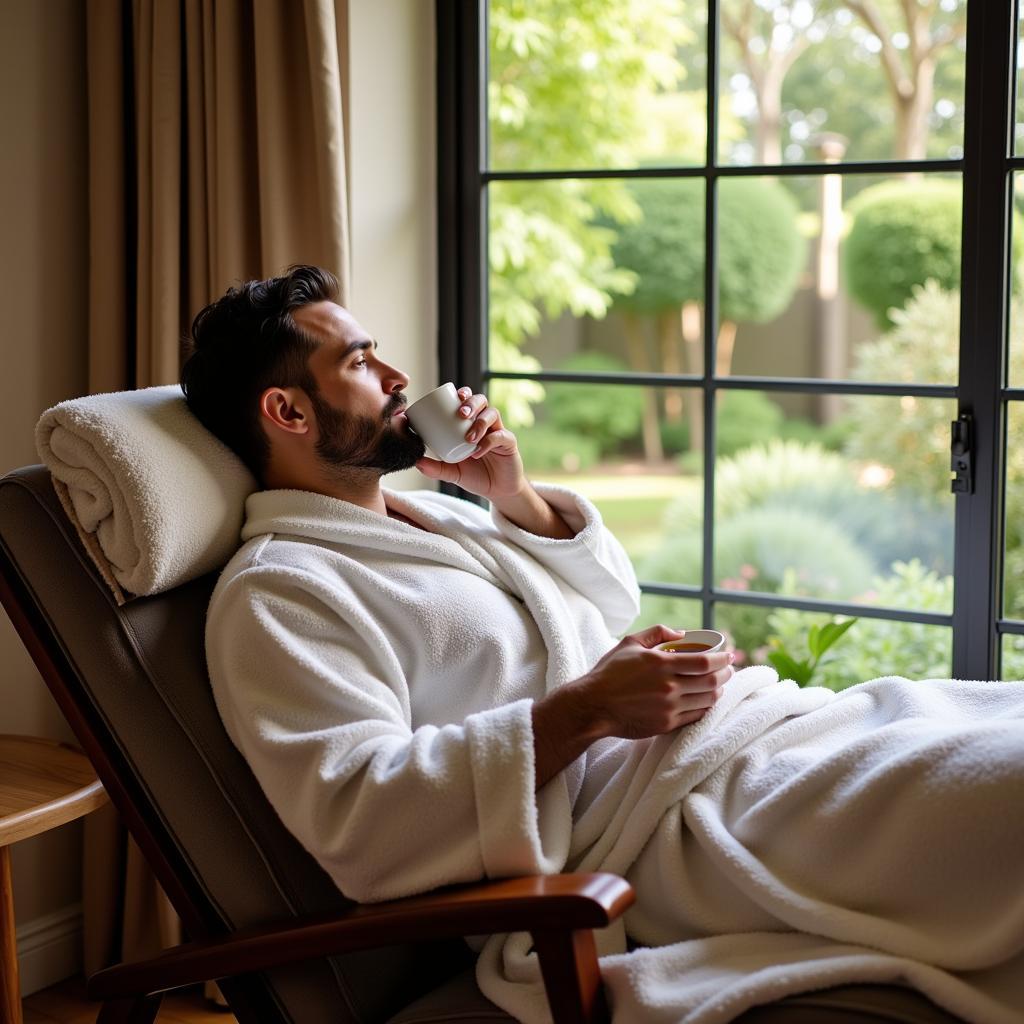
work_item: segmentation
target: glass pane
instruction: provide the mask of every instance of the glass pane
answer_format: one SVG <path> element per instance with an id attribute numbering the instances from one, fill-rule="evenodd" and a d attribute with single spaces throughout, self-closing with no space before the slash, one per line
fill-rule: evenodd
<path id="1" fill-rule="evenodd" d="M 860 617 L 824 655 L 809 678 L 809 685 L 818 685 L 837 690 L 884 675 L 901 675 L 912 679 L 949 678 L 952 667 L 952 630 L 947 627 Z M 720 603 L 716 608 L 717 627 L 728 631 L 735 637 L 738 651 L 741 647 L 748 653 L 746 664 L 769 663 L 769 654 L 777 651 L 789 655 L 797 664 L 811 660 L 807 644 L 810 627 L 836 621 L 845 621 L 845 617 L 778 608 L 766 609 Z M 790 677 L 794 673 L 780 671 L 780 675 Z"/>
<path id="2" fill-rule="evenodd" d="M 913 179 L 826 175 L 809 177 L 723 179 L 719 191 L 719 330 L 716 357 L 717 375 L 785 376 L 955 385 L 958 377 L 959 306 L 962 193 L 960 175 L 917 175 Z"/>
<path id="3" fill-rule="evenodd" d="M 1024 620 L 1024 403 L 1010 402 L 1007 414 L 1006 490 L 1004 522 L 1005 546 L 1003 618 Z"/>
<path id="4" fill-rule="evenodd" d="M 1024 149 L 1024 75 L 1021 70 L 1024 66 L 1024 8 L 1018 7 L 1018 33 L 1016 45 L 1016 88 L 1014 142 L 1014 154 L 1019 156 Z"/>
<path id="5" fill-rule="evenodd" d="M 489 0 L 488 84 L 489 166 L 497 170 L 605 168 L 704 163 L 706 152 L 706 4 L 689 0 L 664 0 L 658 3 L 624 3 L 620 0 L 529 0 Z"/>
<path id="6" fill-rule="evenodd" d="M 641 614 L 626 632 L 636 632 L 658 623 L 681 629 L 703 628 L 706 624 L 702 622 L 702 605 L 699 600 L 676 598 L 644 593 L 641 598 Z"/>
<path id="7" fill-rule="evenodd" d="M 634 562 L 640 579 L 700 585 L 702 569 L 703 479 L 700 439 L 692 436 L 689 413 L 700 408 L 700 393 L 694 390 L 641 388 L 632 386 L 526 382 L 496 380 L 489 385 L 493 401 L 507 416 L 523 404 L 515 390 L 541 388 L 544 400 L 532 407 L 533 423 L 514 425 L 528 475 L 533 479 L 565 484 L 593 501 Z"/>
<path id="8" fill-rule="evenodd" d="M 943 0 L 934 4 L 837 5 L 827 0 L 723 0 L 721 18 L 721 44 L 719 150 L 723 163 L 766 164 L 837 160 L 958 158 L 962 155 L 965 58 L 966 0 Z M 934 81 L 929 75 L 934 60 Z"/>
<path id="9" fill-rule="evenodd" d="M 1009 318 L 1009 353 L 1007 375 L 1009 387 L 1024 387 L 1024 175 L 1018 172 L 1013 175 L 1013 194 L 1011 232 L 1011 298 Z M 1018 117 L 1024 116 L 1018 106 Z"/>
<path id="10" fill-rule="evenodd" d="M 577 371 L 703 373 L 704 186 L 702 181 L 657 179 L 625 180 L 569 180 L 546 182 L 496 182 L 489 188 L 489 367 L 516 372 L 557 369 Z"/>
<path id="11" fill-rule="evenodd" d="M 1024 635 L 1005 634 L 1002 638 L 1001 668 L 999 678 L 1005 680 L 1024 680 Z"/>
<path id="12" fill-rule="evenodd" d="M 955 413 L 955 401 L 885 396 L 798 395 L 736 389 L 718 393 L 715 484 L 715 585 L 721 589 L 772 593 L 944 613 L 952 611 L 954 500 L 949 485 L 948 426 Z"/>

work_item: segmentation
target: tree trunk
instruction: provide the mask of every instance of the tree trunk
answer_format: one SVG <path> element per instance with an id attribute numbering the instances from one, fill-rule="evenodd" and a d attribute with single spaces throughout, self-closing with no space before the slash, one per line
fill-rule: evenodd
<path id="1" fill-rule="evenodd" d="M 682 333 L 689 372 L 703 374 L 702 329 L 702 319 L 699 303 L 689 302 L 682 307 L 680 315 Z M 703 391 L 694 391 L 687 394 L 686 406 L 690 432 L 690 450 L 699 452 L 703 450 L 704 429 L 703 406 Z"/>
<path id="2" fill-rule="evenodd" d="M 924 59 L 915 67 L 913 90 L 907 95 L 896 95 L 895 99 L 897 128 L 896 153 L 898 159 L 913 160 L 925 159 L 927 154 L 927 143 L 929 131 L 928 120 L 934 96 L 935 59 L 930 57 Z"/>
<path id="3" fill-rule="evenodd" d="M 715 371 L 717 377 L 726 377 L 730 375 L 737 328 L 736 321 L 722 320 L 719 327 L 716 352 L 716 364 Z"/>
<path id="4" fill-rule="evenodd" d="M 782 163 L 781 144 L 781 81 L 776 89 L 775 82 L 769 80 L 758 94 L 758 115 L 755 138 L 756 150 L 756 162 L 763 165 Z"/>
<path id="5" fill-rule="evenodd" d="M 663 461 L 664 455 L 661 442 L 659 416 L 656 396 L 652 389 L 645 387 L 643 391 L 644 397 L 642 427 L 642 437 L 645 460 L 652 463 Z M 641 323 L 636 314 L 628 313 L 624 315 L 628 355 L 631 367 L 635 372 L 650 373 L 650 366 Z"/>
<path id="6" fill-rule="evenodd" d="M 677 375 L 683 372 L 680 348 L 677 340 L 676 327 L 677 320 L 673 312 L 665 311 L 657 316 L 658 335 L 662 364 L 662 368 L 665 373 Z M 666 420 L 671 423 L 678 423 L 682 421 L 683 405 L 682 394 L 679 388 L 667 388 L 664 392 L 663 400 Z"/>

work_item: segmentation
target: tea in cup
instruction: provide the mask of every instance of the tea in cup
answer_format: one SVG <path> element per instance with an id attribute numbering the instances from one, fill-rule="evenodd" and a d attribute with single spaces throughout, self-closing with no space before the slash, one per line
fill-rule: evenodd
<path id="1" fill-rule="evenodd" d="M 677 653 L 711 653 L 719 651 L 724 647 L 726 638 L 721 632 L 709 629 L 685 630 L 683 638 L 664 642 L 656 646 L 655 650 Z"/>

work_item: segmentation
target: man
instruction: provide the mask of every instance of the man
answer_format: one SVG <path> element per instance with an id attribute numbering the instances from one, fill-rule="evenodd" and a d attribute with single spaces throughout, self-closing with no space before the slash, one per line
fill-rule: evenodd
<path id="1" fill-rule="evenodd" d="M 627 558 L 589 503 L 566 490 L 527 482 L 513 436 L 484 396 L 460 389 L 474 454 L 453 467 L 428 458 L 403 415 L 407 377 L 384 361 L 373 340 L 337 302 L 334 278 L 317 268 L 295 267 L 284 277 L 242 285 L 198 314 L 182 383 L 196 416 L 246 461 L 265 487 L 248 498 L 242 548 L 221 575 L 208 612 L 207 653 L 213 690 L 226 727 L 282 819 L 346 894 L 361 901 L 383 900 L 465 880 L 563 870 L 609 870 L 626 875 L 638 894 L 625 926 L 640 950 L 603 960 L 603 975 L 623 1020 L 726 1020 L 756 1002 L 848 981 L 901 981 L 970 1019 L 1013 1022 L 1024 1005 L 1024 684 L 880 679 L 838 693 L 781 682 L 764 667 L 733 674 L 727 654 L 666 654 L 651 648 L 681 633 L 662 625 L 615 642 L 637 615 L 637 585 Z M 543 1020 L 528 939 L 494 936 L 483 949 L 477 975 L 486 994 L 524 1020 Z M 491 511 L 433 492 L 396 493 L 381 487 L 384 474 L 415 465 L 429 479 L 447 479 L 490 501 Z M 626 953 L 622 923 L 598 936 L 602 953 Z"/>
<path id="2" fill-rule="evenodd" d="M 243 537 L 248 543 L 225 571 L 212 600 L 208 621 L 208 653 L 214 690 L 224 722 L 281 816 L 346 894 L 363 901 L 396 897 L 441 884 L 551 869 L 540 845 L 533 796 L 603 737 L 649 737 L 695 722 L 715 703 L 732 672 L 730 654 L 676 655 L 651 649 L 682 634 L 662 625 L 614 642 L 637 614 L 637 587 L 629 561 L 589 504 L 561 490 L 534 488 L 525 477 L 514 437 L 485 397 L 460 388 L 475 453 L 454 467 L 429 458 L 404 417 L 406 375 L 384 361 L 373 339 L 336 300 L 337 281 L 319 268 L 296 267 L 286 277 L 246 284 L 200 312 L 193 325 L 193 352 L 181 375 L 188 402 L 198 418 L 242 456 L 266 489 L 250 497 Z M 430 479 L 446 479 L 490 501 L 494 519 L 472 504 L 436 494 L 398 495 L 382 489 L 382 476 L 414 465 Z M 583 764 L 578 764 L 547 800 L 573 801 L 582 783 Z M 406 839 L 415 820 L 415 854 Z"/>

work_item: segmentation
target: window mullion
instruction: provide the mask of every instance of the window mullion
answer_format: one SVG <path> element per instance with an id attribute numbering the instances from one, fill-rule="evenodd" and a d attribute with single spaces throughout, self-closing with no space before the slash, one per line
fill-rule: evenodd
<path id="1" fill-rule="evenodd" d="M 714 626 L 714 601 L 710 596 L 714 585 L 714 570 L 715 500 L 714 496 L 716 439 L 716 392 L 714 385 L 718 318 L 718 178 L 710 172 L 718 162 L 718 134 L 717 127 L 719 64 L 719 0 L 709 0 L 706 36 L 707 50 L 706 123 L 705 192 L 705 248 L 703 392 L 703 550 L 702 567 L 703 617 L 705 626 Z"/>
<path id="2" fill-rule="evenodd" d="M 1015 25 L 1014 4 L 968 3 L 966 75 L 959 395 L 959 413 L 973 417 L 974 492 L 956 495 L 953 675 L 958 678 L 995 678 L 997 674 L 997 627 L 1000 547 L 1002 444 L 1003 424 L 1001 386 L 1006 327 L 1009 206 L 1008 159 L 1012 79 L 1010 58 Z"/>

